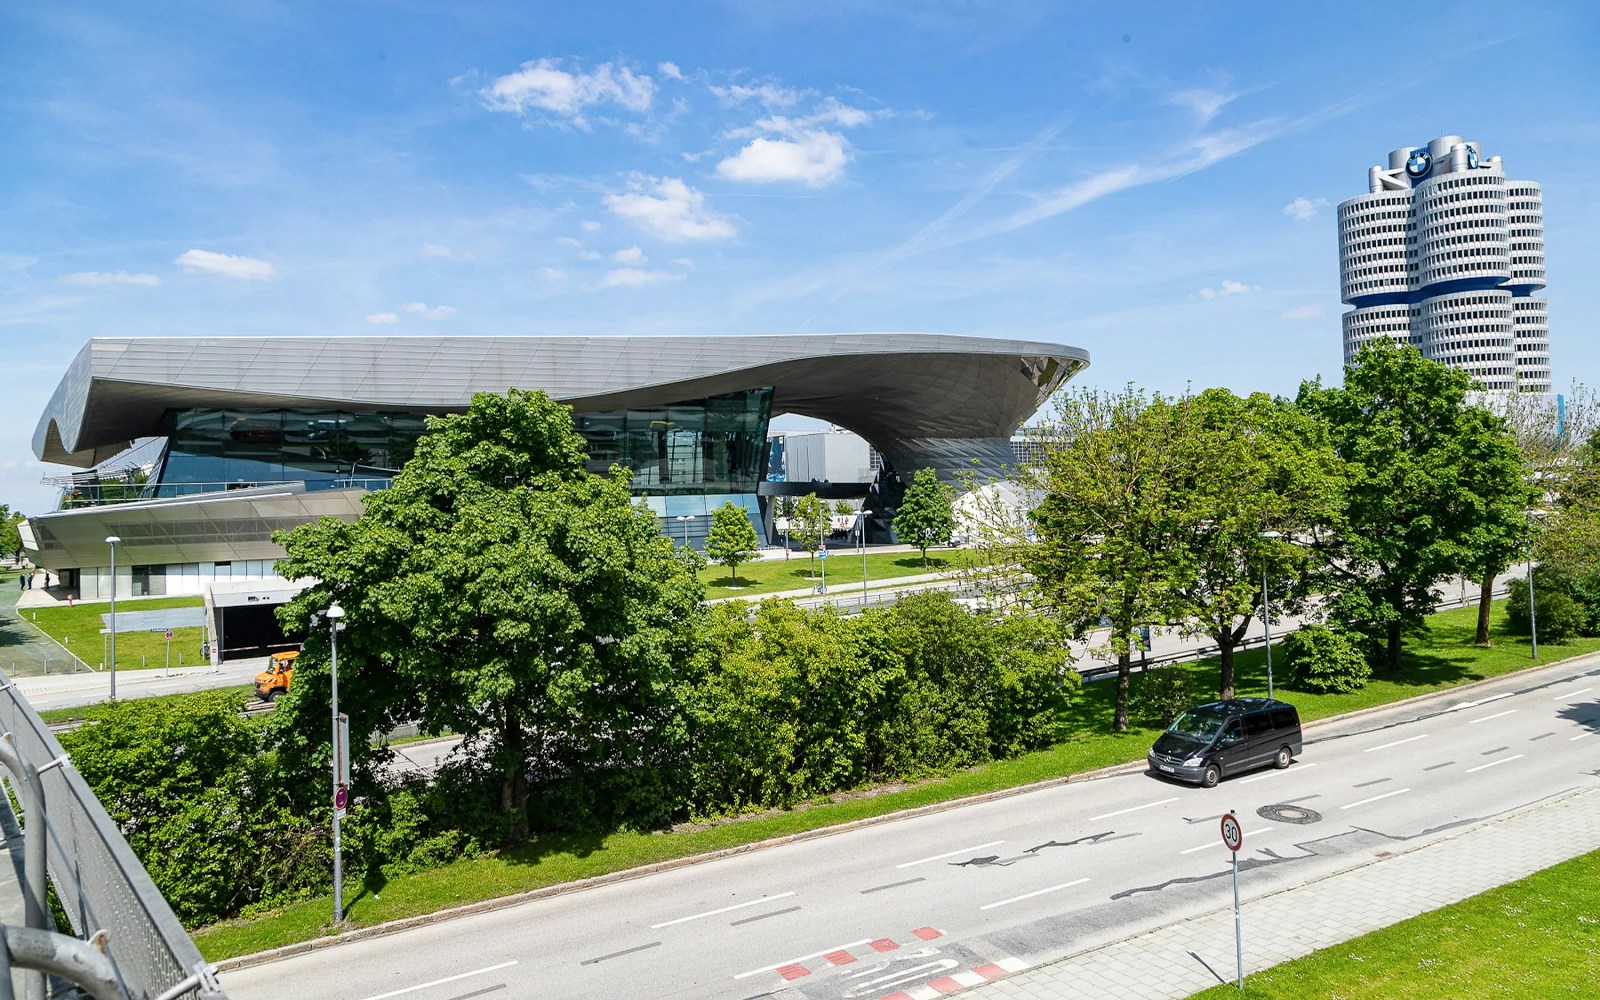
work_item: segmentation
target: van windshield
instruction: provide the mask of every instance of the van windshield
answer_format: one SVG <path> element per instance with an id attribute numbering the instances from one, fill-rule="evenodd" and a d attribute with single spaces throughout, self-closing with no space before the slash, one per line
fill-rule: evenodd
<path id="1" fill-rule="evenodd" d="M 1218 709 L 1199 708 L 1187 711 L 1180 716 L 1168 727 L 1167 732 L 1175 734 L 1206 743 L 1214 739 L 1227 720 L 1227 713 Z"/>

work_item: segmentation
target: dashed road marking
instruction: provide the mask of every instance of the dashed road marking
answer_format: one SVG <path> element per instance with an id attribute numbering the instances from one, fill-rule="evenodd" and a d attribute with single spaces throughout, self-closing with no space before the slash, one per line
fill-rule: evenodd
<path id="1" fill-rule="evenodd" d="M 1510 709 L 1494 714 L 1474 719 L 1468 720 L 1468 724 L 1476 724 L 1505 716 L 1516 712 L 1516 709 Z"/>
<path id="2" fill-rule="evenodd" d="M 1594 731 L 1590 730 L 1569 738 L 1569 741 L 1575 741 L 1590 736 L 1594 735 Z"/>
<path id="3" fill-rule="evenodd" d="M 1054 892 L 1085 883 L 1090 880 L 1086 878 L 1081 878 L 1069 882 L 1056 885 L 980 906 L 979 910 L 984 911 Z"/>
<path id="4" fill-rule="evenodd" d="M 1383 744 L 1363 750 L 1364 754 L 1379 751 L 1423 739 L 1427 738 L 1429 734 L 1420 734 L 1417 735 Z"/>
<path id="5" fill-rule="evenodd" d="M 1005 843 L 1004 839 L 964 848 L 896 865 L 896 869 L 903 869 L 963 854 L 967 854 Z"/>
<path id="6" fill-rule="evenodd" d="M 1313 763 L 1297 763 L 1288 769 L 1280 770 L 1270 770 L 1260 775 L 1238 781 L 1240 785 L 1253 783 L 1286 773 L 1300 773 L 1317 765 Z"/>
<path id="7" fill-rule="evenodd" d="M 1179 855 L 1187 855 L 1211 848 L 1218 847 L 1226 847 L 1220 839 L 1213 839 L 1205 844 L 1180 851 Z M 1243 836 L 1248 837 L 1258 836 L 1269 831 L 1271 828 L 1264 827 L 1253 831 L 1244 832 Z"/>
<path id="8" fill-rule="evenodd" d="M 830 953 L 844 951 L 857 946 L 869 944 L 872 939 L 861 939 L 841 945 L 830 947 L 795 958 L 734 975 L 733 979 L 740 980 L 767 972 L 779 971 L 785 968 L 794 967 L 801 968 L 800 963 L 807 960 L 825 956 Z"/>
<path id="9" fill-rule="evenodd" d="M 1367 804 L 1409 792 L 1411 788 L 1404 788 L 1385 793 L 1345 805 L 1339 807 L 1342 809 L 1348 809 Z"/>
<path id="10" fill-rule="evenodd" d="M 512 960 L 483 968 L 447 977 L 421 984 L 392 991 L 366 998 L 366 1000 L 382 1000 L 430 988 L 436 986 L 483 974 L 512 966 L 518 964 L 516 960 Z"/>
<path id="11" fill-rule="evenodd" d="M 725 913 L 796 895 L 794 891 L 790 891 L 744 902 L 720 908 L 651 925 L 651 929 L 658 929 Z"/>
<path id="12" fill-rule="evenodd" d="M 1169 798 L 1096 816 L 1089 818 L 1088 822 L 1093 822 L 1178 801 L 1178 796 Z"/>
<path id="13" fill-rule="evenodd" d="M 1502 758 L 1468 769 L 1463 773 L 1472 773 L 1508 762 L 1523 758 L 1525 755 L 1519 754 Z"/>
<path id="14" fill-rule="evenodd" d="M 1570 699 L 1589 692 L 1595 689 L 1591 687 L 1556 695 L 1552 700 L 1560 701 Z"/>

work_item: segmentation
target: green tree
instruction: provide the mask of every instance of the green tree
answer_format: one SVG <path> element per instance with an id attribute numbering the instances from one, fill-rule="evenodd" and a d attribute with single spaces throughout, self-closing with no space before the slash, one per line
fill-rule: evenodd
<path id="1" fill-rule="evenodd" d="M 775 498 L 774 517 L 783 519 L 785 524 L 784 530 L 784 556 L 786 561 L 790 558 L 791 550 L 789 542 L 793 520 L 798 504 L 797 498 L 790 495 L 783 495 Z"/>
<path id="2" fill-rule="evenodd" d="M 712 513 L 711 524 L 704 545 L 705 551 L 712 561 L 728 566 L 737 585 L 737 566 L 753 557 L 759 546 L 759 539 L 746 511 L 728 501 Z"/>
<path id="3" fill-rule="evenodd" d="M 922 556 L 923 568 L 927 568 L 927 549 L 932 545 L 948 542 L 953 535 L 955 528 L 952 489 L 940 481 L 932 468 L 924 468 L 916 471 L 899 507 L 895 512 L 894 525 L 896 537 L 919 548 Z"/>
<path id="4" fill-rule="evenodd" d="M 808 494 L 799 498 L 789 519 L 791 537 L 804 547 L 811 559 L 811 570 L 815 573 L 815 556 L 818 550 L 824 546 L 832 522 L 828 505 L 814 494 Z"/>
<path id="5" fill-rule="evenodd" d="M 1366 345 L 1345 370 L 1343 387 L 1326 389 L 1319 381 L 1302 383 L 1297 405 L 1326 423 L 1331 443 L 1345 467 L 1338 512 L 1317 536 L 1338 614 L 1382 640 L 1388 670 L 1399 672 L 1404 631 L 1420 624 L 1436 603 L 1431 587 L 1442 578 L 1484 567 L 1503 540 L 1515 534 L 1506 512 L 1526 509 L 1532 499 L 1521 457 L 1502 419 L 1466 401 L 1473 382 L 1466 373 L 1427 359 L 1414 349 L 1383 338 Z"/>
<path id="6" fill-rule="evenodd" d="M 12 511 L 8 505 L 0 504 L 0 551 L 11 555 L 20 562 L 23 550 L 19 526 L 27 518 L 19 511 Z"/>
<path id="7" fill-rule="evenodd" d="M 1035 579 L 1040 601 L 1055 609 L 1079 636 L 1103 625 L 1109 626 L 1107 645 L 1118 666 L 1113 728 L 1120 733 L 1129 727 L 1128 693 L 1132 651 L 1139 648 L 1141 625 L 1169 620 L 1177 601 L 1176 592 L 1194 568 L 1174 539 L 1190 502 L 1190 478 L 1184 466 L 1188 408 L 1170 405 L 1161 396 L 1149 397 L 1130 386 L 1114 395 L 1088 389 L 1062 395 L 1041 439 L 1046 443 L 1038 465 L 1029 469 L 1029 482 L 1044 495 L 1032 516 L 1038 540 L 1024 552 L 1024 560 Z"/>
<path id="8" fill-rule="evenodd" d="M 703 591 L 674 555 L 649 508 L 629 497 L 629 473 L 617 467 L 605 478 L 585 471 L 585 442 L 573 429 L 571 410 L 540 392 L 511 391 L 507 396 L 478 393 L 466 413 L 429 418 L 429 430 L 390 488 L 367 496 L 363 516 L 351 524 L 325 519 L 279 536 L 288 556 L 277 567 L 287 578 L 318 581 L 279 613 L 289 628 L 309 628 L 315 613 L 337 600 L 347 612 L 339 639 L 341 708 L 350 714 L 352 745 L 360 746 L 404 717 L 417 720 L 424 731 L 467 733 L 466 752 L 495 775 L 506 844 L 528 836 L 530 787 L 568 796 L 549 811 L 571 825 L 595 821 L 598 808 L 636 817 L 652 809 L 650 782 L 661 770 L 664 697 L 673 662 L 687 654 L 690 624 Z M 280 723 L 307 752 L 325 761 L 328 697 L 326 629 L 313 627 Z"/>
<path id="9" fill-rule="evenodd" d="M 1253 620 L 1264 612 L 1264 585 L 1270 587 L 1273 609 L 1279 614 L 1296 612 L 1304 604 L 1306 550 L 1287 540 L 1329 517 L 1335 502 L 1338 464 L 1315 421 L 1260 392 L 1241 399 L 1225 389 L 1209 389 L 1197 395 L 1154 405 L 1186 408 L 1191 411 L 1185 420 L 1174 416 L 1166 422 L 1186 432 L 1174 441 L 1186 499 L 1174 520 L 1172 561 L 1185 563 L 1184 571 L 1173 575 L 1173 615 L 1186 632 L 1204 635 L 1219 646 L 1219 698 L 1235 697 L 1235 651 Z"/>

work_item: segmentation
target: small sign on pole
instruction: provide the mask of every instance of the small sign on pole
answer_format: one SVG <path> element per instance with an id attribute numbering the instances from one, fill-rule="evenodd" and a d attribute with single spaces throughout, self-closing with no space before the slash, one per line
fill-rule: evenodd
<path id="1" fill-rule="evenodd" d="M 1242 829 L 1235 814 L 1231 811 L 1221 817 L 1221 832 L 1223 841 L 1230 851 L 1232 859 L 1232 865 L 1236 943 L 1237 984 L 1239 989 L 1243 990 L 1242 953 L 1242 931 L 1238 882 L 1238 852 L 1242 844 Z"/>
<path id="2" fill-rule="evenodd" d="M 346 786 L 342 784 L 335 790 L 334 801 L 335 814 L 337 818 L 342 819 L 346 816 L 348 801 L 348 790 Z"/>
<path id="3" fill-rule="evenodd" d="M 337 717 L 338 744 L 335 751 L 337 756 L 339 780 L 341 787 L 347 786 L 350 782 L 349 739 L 349 719 L 345 713 L 340 713 Z"/>

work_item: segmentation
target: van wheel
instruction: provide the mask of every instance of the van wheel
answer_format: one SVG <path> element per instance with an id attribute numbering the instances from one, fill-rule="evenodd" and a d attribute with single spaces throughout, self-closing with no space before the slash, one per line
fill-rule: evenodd
<path id="1" fill-rule="evenodd" d="M 1292 761 L 1292 755 L 1289 746 L 1284 746 L 1279 749 L 1274 759 L 1274 767 L 1281 770 L 1287 768 Z"/>
<path id="2" fill-rule="evenodd" d="M 269 703 L 274 703 L 282 692 L 281 690 L 275 690 L 277 689 L 269 691 L 266 695 L 265 700 Z"/>
<path id="3" fill-rule="evenodd" d="M 1214 788 L 1219 783 L 1221 775 L 1220 769 L 1214 764 L 1208 764 L 1203 772 L 1201 781 L 1202 787 L 1209 788 Z"/>

